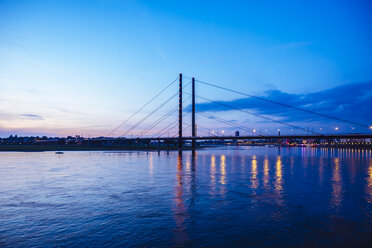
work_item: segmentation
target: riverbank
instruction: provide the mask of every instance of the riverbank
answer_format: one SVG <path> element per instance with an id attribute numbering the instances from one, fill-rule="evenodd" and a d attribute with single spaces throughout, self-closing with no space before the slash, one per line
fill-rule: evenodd
<path id="1" fill-rule="evenodd" d="M 63 145 L 7 145 L 0 145 L 0 152 L 3 151 L 27 152 L 32 152 L 55 151 L 115 151 L 138 150 L 144 151 L 148 150 L 159 150 L 158 146 L 109 146 L 105 147 L 101 146 L 85 146 Z M 162 147 L 161 145 L 160 150 L 177 150 L 177 147 L 172 146 L 168 147 Z M 189 149 L 188 147 L 184 147 L 185 150 Z"/>

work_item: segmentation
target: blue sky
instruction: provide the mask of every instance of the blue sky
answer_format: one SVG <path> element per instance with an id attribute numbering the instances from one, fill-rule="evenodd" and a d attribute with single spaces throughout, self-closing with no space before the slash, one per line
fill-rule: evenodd
<path id="1" fill-rule="evenodd" d="M 101 0 L 97 1 L 34 1 L 0 0 L 0 137 L 11 134 L 26 135 L 104 135 L 108 133 L 159 91 L 176 78 L 179 73 L 248 93 L 269 97 L 274 91 L 300 98 L 306 96 L 329 97 L 322 91 L 329 92 L 338 87 L 350 89 L 364 84 L 367 91 L 356 91 L 359 95 L 345 93 L 331 99 L 341 105 L 358 109 L 359 103 L 369 103 L 372 74 L 372 14 L 372 4 L 368 1 L 136 1 Z M 272 111 L 256 108 L 251 110 L 303 126 L 331 131 L 339 125 L 345 133 L 351 131 L 353 127 L 347 124 L 329 122 L 300 115 L 290 112 L 291 117 Z M 269 123 L 232 111 L 220 111 L 210 105 L 208 111 L 251 128 L 275 130 L 281 127 L 276 123 Z M 372 105 L 363 105 L 363 111 L 350 111 L 346 113 L 330 104 L 316 110 L 335 116 L 371 124 L 372 120 L 367 113 L 372 110 Z M 241 100 L 240 96 L 199 85 L 197 94 L 213 99 L 232 103 Z M 151 111 L 150 106 L 118 130 L 114 135 L 120 135 Z M 199 123 L 217 130 L 234 130 L 207 118 L 199 117 Z M 176 84 L 158 100 L 158 105 L 178 89 Z M 155 119 L 177 105 L 175 98 L 169 106 L 164 106 Z M 177 118 L 173 117 L 151 131 L 156 132 Z M 143 129 L 151 123 L 152 119 L 143 123 Z M 323 100 L 315 97 L 314 102 Z"/>

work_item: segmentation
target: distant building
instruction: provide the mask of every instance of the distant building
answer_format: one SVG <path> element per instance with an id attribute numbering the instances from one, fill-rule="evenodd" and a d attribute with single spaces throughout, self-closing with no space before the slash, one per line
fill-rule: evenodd
<path id="1" fill-rule="evenodd" d="M 237 137 L 241 136 L 240 135 L 239 131 L 235 131 L 235 136 Z"/>

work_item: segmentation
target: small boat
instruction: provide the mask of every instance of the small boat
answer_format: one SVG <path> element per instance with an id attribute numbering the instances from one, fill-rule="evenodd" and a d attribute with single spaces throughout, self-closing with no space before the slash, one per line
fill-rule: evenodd
<path id="1" fill-rule="evenodd" d="M 64 152 L 58 151 L 56 152 L 54 153 L 56 154 L 64 154 Z"/>

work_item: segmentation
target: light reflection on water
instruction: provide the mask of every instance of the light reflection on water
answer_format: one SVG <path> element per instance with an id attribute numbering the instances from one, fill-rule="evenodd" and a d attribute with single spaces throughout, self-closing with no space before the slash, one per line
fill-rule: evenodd
<path id="1" fill-rule="evenodd" d="M 175 231 L 176 237 L 175 241 L 178 245 L 182 245 L 182 243 L 184 243 L 188 240 L 186 231 L 185 220 L 187 216 L 186 209 L 184 201 L 184 194 L 183 183 L 184 185 L 183 178 L 183 164 L 182 157 L 178 155 L 177 160 L 177 181 L 175 189 L 176 189 L 175 201 L 174 208 L 173 213 L 174 211 L 174 217 L 176 221 L 176 226 L 177 224 Z"/>
<path id="2" fill-rule="evenodd" d="M 210 160 L 210 185 L 211 183 L 210 190 L 211 194 L 214 195 L 216 194 L 216 159 L 215 155 L 212 154 Z"/>
<path id="3" fill-rule="evenodd" d="M 147 152 L 67 152 L 61 156 L 50 152 L 38 153 L 0 153 L 0 246 L 10 247 L 99 246 L 127 247 L 134 246 L 226 246 L 251 246 L 255 247 L 290 246 L 302 247 L 307 246 L 366 246 L 371 242 L 372 222 L 372 165 L 371 150 L 331 149 L 246 147 L 235 149 L 214 149 L 197 151 L 196 157 L 186 150 L 181 157 L 177 152 L 164 153 Z"/>
<path id="4" fill-rule="evenodd" d="M 368 172 L 367 183 L 368 181 L 367 188 L 367 192 L 369 195 L 369 197 L 368 202 L 372 204 L 372 160 L 370 160 L 369 165 Z"/>
<path id="5" fill-rule="evenodd" d="M 265 155 L 264 162 L 264 175 L 263 177 L 265 187 L 268 184 L 269 180 L 269 162 L 268 157 L 269 156 Z"/>
<path id="6" fill-rule="evenodd" d="M 276 179 L 275 182 L 275 188 L 278 193 L 283 189 L 282 184 L 282 164 L 281 157 L 279 156 L 277 156 L 275 172 Z"/>
<path id="7" fill-rule="evenodd" d="M 252 156 L 251 167 L 251 185 L 252 189 L 256 189 L 258 187 L 257 170 L 257 164 L 256 155 L 254 155 Z"/>
<path id="8" fill-rule="evenodd" d="M 338 157 L 333 159 L 332 174 L 332 192 L 331 203 L 334 208 L 339 209 L 337 208 L 341 205 L 342 197 L 342 178 L 340 170 L 340 162 Z"/>

